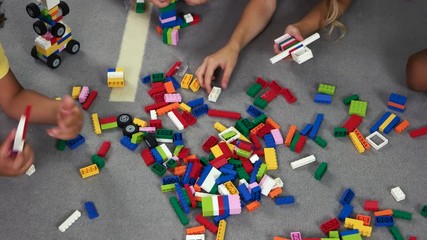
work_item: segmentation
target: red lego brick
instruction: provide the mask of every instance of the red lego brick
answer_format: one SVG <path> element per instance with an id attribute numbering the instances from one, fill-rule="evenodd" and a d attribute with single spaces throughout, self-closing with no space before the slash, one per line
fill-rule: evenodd
<path id="1" fill-rule="evenodd" d="M 168 103 L 164 102 L 160 102 L 158 103 L 154 103 L 156 104 L 149 105 L 144 108 L 145 112 L 148 113 L 152 110 L 156 110 L 163 107 L 168 105 Z"/>
<path id="2" fill-rule="evenodd" d="M 229 158 L 233 155 L 233 153 L 228 146 L 226 142 L 220 142 L 218 145 L 222 152 L 224 157 L 228 159 Z"/>
<path id="3" fill-rule="evenodd" d="M 117 117 L 115 116 L 109 116 L 111 117 L 104 118 L 100 118 L 99 121 L 100 125 L 106 124 L 113 123 L 117 121 Z"/>
<path id="4" fill-rule="evenodd" d="M 265 80 L 260 77 L 259 76 L 256 80 L 257 83 L 261 85 L 263 89 L 264 89 L 269 86 L 269 83 Z"/>
<path id="5" fill-rule="evenodd" d="M 364 205 L 364 210 L 367 211 L 378 211 L 379 207 L 379 202 L 374 200 L 365 200 Z"/>
<path id="6" fill-rule="evenodd" d="M 195 218 L 196 221 L 202 225 L 207 229 L 214 234 L 216 234 L 218 230 L 218 227 L 207 219 L 200 214 L 198 214 Z"/>
<path id="7" fill-rule="evenodd" d="M 423 127 L 425 128 L 422 128 L 414 130 L 409 131 L 409 133 L 412 138 L 416 138 L 427 134 L 427 127 Z"/>
<path id="8" fill-rule="evenodd" d="M 282 88 L 275 80 L 272 80 L 269 85 L 269 88 L 273 90 L 279 94 L 281 92 Z"/>
<path id="9" fill-rule="evenodd" d="M 348 120 L 344 123 L 343 128 L 346 128 L 348 133 L 352 132 L 360 125 L 363 120 L 363 118 L 355 114 L 354 114 L 350 116 Z"/>
<path id="10" fill-rule="evenodd" d="M 262 128 L 257 131 L 257 133 L 256 133 L 258 137 L 263 138 L 265 137 L 263 136 L 271 132 L 272 129 L 273 131 L 273 129 L 270 125 L 266 124 L 262 127 Z"/>
<path id="11" fill-rule="evenodd" d="M 268 102 L 269 103 L 275 99 L 278 95 L 279 93 L 274 90 L 269 90 L 271 91 L 268 91 L 261 95 L 261 98 Z"/>
<path id="12" fill-rule="evenodd" d="M 409 240 L 417 240 L 416 236 L 410 236 Z"/>
<path id="13" fill-rule="evenodd" d="M 32 109 L 31 105 L 27 105 L 24 114 L 25 118 L 26 116 L 26 121 L 24 123 L 22 138 L 23 139 L 25 139 L 28 127 L 28 124 L 30 120 L 31 110 Z"/>
<path id="14" fill-rule="evenodd" d="M 264 150 L 261 148 L 256 150 L 252 153 L 255 154 L 256 154 L 261 157 L 262 156 L 264 156 Z"/>
<path id="15" fill-rule="evenodd" d="M 157 129 L 161 129 L 162 127 L 162 121 L 161 119 L 157 119 L 155 120 L 150 120 L 149 122 L 149 126 L 151 127 L 155 127 Z"/>
<path id="16" fill-rule="evenodd" d="M 285 88 L 283 88 L 280 93 L 285 99 L 289 104 L 291 104 L 297 101 L 297 99 L 294 95 L 290 90 L 291 89 Z"/>
<path id="17" fill-rule="evenodd" d="M 178 154 L 178 157 L 182 159 L 183 159 L 190 155 L 190 149 L 188 148 L 182 148 Z"/>
<path id="18" fill-rule="evenodd" d="M 194 195 L 193 195 L 191 190 L 188 184 L 185 184 L 184 187 L 190 200 L 191 206 L 192 208 L 196 208 L 197 206 L 197 205 Z"/>
<path id="19" fill-rule="evenodd" d="M 104 141 L 97 153 L 97 155 L 101 157 L 105 157 L 108 152 L 110 148 L 111 144 L 109 141 Z"/>
<path id="20" fill-rule="evenodd" d="M 219 215 L 221 216 L 225 214 L 224 203 L 224 198 L 221 196 L 217 196 L 218 204 L 219 211 Z"/>
<path id="21" fill-rule="evenodd" d="M 151 84 L 151 89 L 156 88 L 162 88 L 160 87 L 164 86 L 164 82 L 155 82 Z M 166 88 L 165 89 L 166 91 Z"/>
<path id="22" fill-rule="evenodd" d="M 164 97 L 165 93 L 163 92 L 159 92 L 161 93 L 157 93 L 152 96 L 153 100 L 157 103 L 166 101 L 164 99 Z"/>
<path id="23" fill-rule="evenodd" d="M 306 136 L 301 135 L 295 147 L 295 151 L 296 153 L 300 153 L 302 151 L 304 146 L 306 142 Z"/>
<path id="24" fill-rule="evenodd" d="M 205 152 L 210 153 L 210 149 L 214 146 L 219 142 L 218 138 L 217 138 L 214 136 L 210 136 L 204 143 L 202 146 L 202 148 Z"/>
<path id="25" fill-rule="evenodd" d="M 250 139 L 251 141 L 254 145 L 255 149 L 260 149 L 262 147 L 261 143 L 256 134 L 250 134 Z"/>
<path id="26" fill-rule="evenodd" d="M 158 87 L 152 88 L 148 91 L 148 93 L 151 97 L 152 96 L 158 93 L 165 92 L 166 92 L 166 90 L 163 83 L 162 84 L 162 85 Z"/>
<path id="27" fill-rule="evenodd" d="M 211 109 L 208 110 L 208 115 L 214 117 L 219 117 L 224 118 L 233 119 L 237 120 L 241 118 L 241 113 L 237 112 L 226 111 Z"/>
<path id="28" fill-rule="evenodd" d="M 98 94 L 99 93 L 95 90 L 94 90 L 92 91 L 91 91 L 87 99 L 83 105 L 82 107 L 84 110 L 88 110 L 92 104 L 93 102 L 96 98 Z"/>
<path id="29" fill-rule="evenodd" d="M 149 148 L 145 148 L 142 152 L 141 150 L 141 156 L 147 166 L 149 166 L 155 163 L 155 160 L 151 153 Z"/>
<path id="30" fill-rule="evenodd" d="M 203 166 L 200 162 L 200 160 L 193 162 L 193 166 L 190 173 L 190 178 L 194 178 L 197 179 L 200 175 L 203 168 Z M 188 162 L 190 162 L 189 160 Z"/>
<path id="31" fill-rule="evenodd" d="M 253 144 L 250 143 L 245 141 L 239 141 L 237 145 L 236 145 L 238 148 L 249 152 L 253 150 Z"/>
<path id="32" fill-rule="evenodd" d="M 189 124 L 186 119 L 182 116 L 178 110 L 179 109 L 173 109 L 172 111 L 184 127 L 185 128 L 186 128 L 190 125 Z"/>
<path id="33" fill-rule="evenodd" d="M 253 166 L 249 159 L 245 158 L 240 156 L 239 159 L 240 160 L 241 160 L 243 168 L 244 168 L 246 172 L 250 175 L 253 170 Z"/>
<path id="34" fill-rule="evenodd" d="M 218 169 L 223 166 L 227 164 L 228 162 L 227 158 L 223 155 L 216 158 L 209 162 L 212 166 Z"/>
<path id="35" fill-rule="evenodd" d="M 183 110 L 182 116 L 185 120 L 190 126 L 194 125 L 197 121 L 197 118 L 192 115 L 191 113 L 184 111 Z"/>
<path id="36" fill-rule="evenodd" d="M 199 23 L 201 20 L 201 19 L 199 15 L 193 15 L 193 21 L 189 23 L 191 24 L 189 25 L 194 25 Z"/>
<path id="37" fill-rule="evenodd" d="M 179 61 L 177 61 L 167 72 L 165 76 L 165 77 L 169 77 L 174 75 L 181 65 L 182 63 Z"/>
<path id="38" fill-rule="evenodd" d="M 320 227 L 320 228 L 324 234 L 328 234 L 330 230 L 331 231 L 337 230 L 339 229 L 341 225 L 340 221 L 336 218 L 331 219 L 323 223 Z"/>

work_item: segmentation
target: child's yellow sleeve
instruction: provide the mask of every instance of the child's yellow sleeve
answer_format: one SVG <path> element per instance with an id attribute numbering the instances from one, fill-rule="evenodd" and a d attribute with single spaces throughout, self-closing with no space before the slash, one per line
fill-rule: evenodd
<path id="1" fill-rule="evenodd" d="M 0 80 L 6 75 L 9 70 L 9 65 L 8 60 L 4 53 L 3 47 L 2 46 L 0 42 Z"/>

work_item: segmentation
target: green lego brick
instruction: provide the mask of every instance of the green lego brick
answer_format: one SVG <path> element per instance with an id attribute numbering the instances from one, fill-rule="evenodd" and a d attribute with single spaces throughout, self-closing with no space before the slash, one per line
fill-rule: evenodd
<path id="1" fill-rule="evenodd" d="M 190 26 L 192 24 L 183 22 L 180 26 L 180 29 L 182 29 Z"/>
<path id="2" fill-rule="evenodd" d="M 262 85 L 258 84 L 260 83 L 255 83 L 250 86 L 250 87 L 247 91 L 247 95 L 249 95 L 249 96 L 254 98 L 262 89 Z"/>
<path id="3" fill-rule="evenodd" d="M 427 217 L 427 205 L 424 205 L 423 208 L 420 213 L 423 217 Z"/>
<path id="4" fill-rule="evenodd" d="M 214 159 L 215 159 L 215 157 L 213 153 L 210 153 L 209 157 L 208 155 L 208 160 L 211 161 Z"/>
<path id="5" fill-rule="evenodd" d="M 329 238 L 339 238 L 339 231 L 329 231 Z"/>
<path id="6" fill-rule="evenodd" d="M 164 192 L 170 192 L 175 191 L 175 183 L 171 183 L 173 184 L 162 185 L 161 187 L 161 191 Z"/>
<path id="7" fill-rule="evenodd" d="M 239 120 L 238 120 L 235 125 L 235 127 L 239 132 L 245 136 L 247 136 L 249 135 L 250 131 L 253 127 L 253 124 L 248 119 L 244 118 Z"/>
<path id="8" fill-rule="evenodd" d="M 197 206 L 195 207 L 199 208 L 202 208 L 202 202 L 200 201 L 198 201 L 196 202 Z"/>
<path id="9" fill-rule="evenodd" d="M 250 181 L 250 177 L 247 173 L 243 167 L 241 167 L 237 169 L 237 174 L 240 179 L 244 179 L 249 182 Z"/>
<path id="10" fill-rule="evenodd" d="M 213 206 L 212 197 L 202 197 L 201 201 L 202 205 L 202 215 L 206 217 L 207 216 L 212 216 L 214 215 L 214 211 Z"/>
<path id="11" fill-rule="evenodd" d="M 117 122 L 114 122 L 110 123 L 102 124 L 101 127 L 102 130 L 105 130 L 117 128 L 118 126 Z"/>
<path id="12" fill-rule="evenodd" d="M 352 95 L 348 97 L 343 100 L 343 102 L 345 105 L 349 105 L 350 104 L 352 100 L 359 100 L 359 96 L 357 95 Z"/>
<path id="13" fill-rule="evenodd" d="M 241 167 L 242 165 L 242 164 L 241 160 L 237 160 L 232 158 L 230 159 L 229 159 L 228 163 L 229 163 L 235 166 L 235 168 Z"/>
<path id="14" fill-rule="evenodd" d="M 185 188 L 181 188 L 181 191 L 185 199 L 187 206 L 190 206 L 191 202 L 190 203 L 190 199 L 187 192 Z"/>
<path id="15" fill-rule="evenodd" d="M 231 131 L 229 132 L 228 132 L 222 135 L 222 137 L 226 140 L 230 139 L 235 136 L 236 136 L 236 132 Z"/>
<path id="16" fill-rule="evenodd" d="M 201 156 L 200 161 L 203 166 L 208 166 L 209 164 L 209 160 L 207 158 L 203 157 L 202 158 Z"/>
<path id="17" fill-rule="evenodd" d="M 189 220 L 187 218 L 185 214 L 181 208 L 181 207 L 176 197 L 174 196 L 173 196 L 169 198 L 169 200 L 178 217 L 180 220 L 180 221 L 184 226 L 189 224 Z"/>
<path id="18" fill-rule="evenodd" d="M 164 74 L 162 73 L 156 73 L 151 75 L 151 79 L 153 83 L 156 82 L 164 82 L 165 78 L 164 79 Z"/>
<path id="19" fill-rule="evenodd" d="M 399 230 L 396 226 L 393 226 L 389 228 L 390 232 L 393 236 L 395 240 L 402 240 L 404 239 Z"/>
<path id="20" fill-rule="evenodd" d="M 59 140 L 56 141 L 56 149 L 60 151 L 64 151 L 66 146 L 66 140 L 57 139 Z"/>
<path id="21" fill-rule="evenodd" d="M 180 145 L 179 145 L 177 146 L 176 146 L 174 151 L 173 154 L 173 155 L 178 156 L 179 153 L 184 146 Z"/>
<path id="22" fill-rule="evenodd" d="M 318 94 L 319 93 L 327 94 L 333 96 L 335 92 L 336 87 L 332 85 L 324 84 L 319 84 L 318 90 Z"/>
<path id="23" fill-rule="evenodd" d="M 159 8 L 160 13 L 167 12 L 172 10 L 176 10 L 176 3 L 170 3 L 169 5 L 163 8 Z"/>
<path id="24" fill-rule="evenodd" d="M 338 128 L 334 128 L 334 133 L 333 133 L 335 137 L 346 137 L 348 133 L 347 134 L 347 130 L 346 128 L 342 128 L 336 127 Z"/>
<path id="25" fill-rule="evenodd" d="M 98 168 L 101 169 L 105 166 L 105 160 L 104 158 L 99 156 L 95 154 L 96 155 L 92 155 L 91 160 L 92 163 L 97 165 Z"/>
<path id="26" fill-rule="evenodd" d="M 162 30 L 162 39 L 163 43 L 168 44 L 168 33 L 167 35 L 169 28 L 166 28 Z"/>
<path id="27" fill-rule="evenodd" d="M 217 194 L 218 192 L 218 186 L 219 185 L 215 184 L 214 185 L 209 193 L 212 194 Z"/>
<path id="28" fill-rule="evenodd" d="M 267 168 L 267 165 L 264 163 L 263 162 L 260 166 L 260 167 L 256 175 L 256 178 L 258 182 L 261 181 L 261 180 L 264 176 L 266 172 Z"/>
<path id="29" fill-rule="evenodd" d="M 353 115 L 354 114 L 358 115 L 365 118 L 367 109 L 368 106 L 368 102 L 364 101 L 352 100 L 350 104 L 349 113 L 349 115 Z"/>
<path id="30" fill-rule="evenodd" d="M 295 133 L 290 145 L 290 149 L 291 151 L 295 151 L 296 145 L 299 140 L 301 135 L 300 134 L 299 132 L 295 132 Z"/>
<path id="31" fill-rule="evenodd" d="M 316 136 L 314 140 L 316 144 L 318 144 L 320 147 L 325 148 L 326 148 L 327 144 L 327 143 L 322 137 L 318 136 Z"/>
<path id="32" fill-rule="evenodd" d="M 165 174 L 167 169 L 166 168 L 166 167 L 161 164 L 160 164 L 156 162 L 156 163 L 151 166 L 151 170 L 160 177 L 164 175 Z"/>
<path id="33" fill-rule="evenodd" d="M 136 3 L 136 13 L 144 13 L 145 9 L 145 7 L 144 3 Z"/>
<path id="34" fill-rule="evenodd" d="M 156 132 L 156 138 L 165 139 L 173 139 L 173 131 L 168 129 L 157 129 Z"/>
<path id="35" fill-rule="evenodd" d="M 316 170 L 314 176 L 316 180 L 320 181 L 326 172 L 327 170 L 328 164 L 326 162 L 322 162 Z"/>
<path id="36" fill-rule="evenodd" d="M 267 108 L 268 102 L 263 99 L 259 97 L 256 97 L 254 101 L 254 105 L 260 108 L 261 109 L 265 109 L 266 106 Z"/>
<path id="37" fill-rule="evenodd" d="M 393 209 L 393 217 L 407 220 L 411 220 L 412 218 L 412 214 L 408 212 L 404 211 L 398 210 Z"/>
<path id="38" fill-rule="evenodd" d="M 267 119 L 267 116 L 264 114 L 261 115 L 253 120 L 253 125 L 254 127 L 260 124 L 261 123 L 265 123 Z"/>
<path id="39" fill-rule="evenodd" d="M 140 132 L 136 132 L 138 133 L 133 134 L 131 140 L 131 142 L 135 144 L 139 144 L 143 141 L 144 137 L 144 133 Z"/>
<path id="40" fill-rule="evenodd" d="M 242 149 L 239 149 L 236 151 L 237 155 L 247 158 L 250 158 L 251 154 L 251 152 L 246 151 Z"/>
<path id="41" fill-rule="evenodd" d="M 178 162 L 172 159 L 168 160 L 166 163 L 166 167 L 169 169 L 174 169 L 178 164 Z"/>

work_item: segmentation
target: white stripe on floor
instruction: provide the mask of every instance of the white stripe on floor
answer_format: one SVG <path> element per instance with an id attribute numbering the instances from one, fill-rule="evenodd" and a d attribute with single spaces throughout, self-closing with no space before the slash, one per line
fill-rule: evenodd
<path id="1" fill-rule="evenodd" d="M 128 15 L 127 20 L 123 34 L 123 37 L 118 61 L 116 67 L 124 67 L 125 83 L 125 88 L 113 88 L 110 95 L 109 101 L 114 102 L 134 102 L 137 91 L 140 72 L 143 61 L 143 57 L 145 49 L 145 45 L 147 38 L 150 19 L 151 11 L 151 4 L 147 4 L 145 13 L 136 13 L 135 10 L 130 9 Z"/>

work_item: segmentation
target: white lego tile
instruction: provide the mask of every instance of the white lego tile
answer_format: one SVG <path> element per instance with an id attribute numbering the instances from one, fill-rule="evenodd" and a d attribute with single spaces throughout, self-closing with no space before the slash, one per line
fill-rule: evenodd
<path id="1" fill-rule="evenodd" d="M 79 217 L 80 219 L 81 213 L 81 212 L 77 210 L 74 213 L 64 221 L 58 228 L 61 232 L 65 232 Z"/>
<path id="2" fill-rule="evenodd" d="M 406 197 L 406 196 L 403 191 L 402 191 L 400 187 L 394 187 L 396 188 L 392 188 L 391 191 L 392 196 L 394 197 L 397 202 L 404 200 Z"/>
<path id="3" fill-rule="evenodd" d="M 295 169 L 306 165 L 311 163 L 315 161 L 316 159 L 314 155 L 309 155 L 311 156 L 308 156 L 299 160 L 294 161 L 290 164 L 292 169 Z"/>
<path id="4" fill-rule="evenodd" d="M 388 145 L 388 139 L 387 139 L 377 131 L 375 131 L 375 132 L 369 135 L 366 139 L 371 146 L 375 149 L 378 150 L 385 146 L 387 143 Z M 383 141 L 379 144 L 376 144 L 372 139 L 372 138 L 377 137 L 381 139 Z"/>

